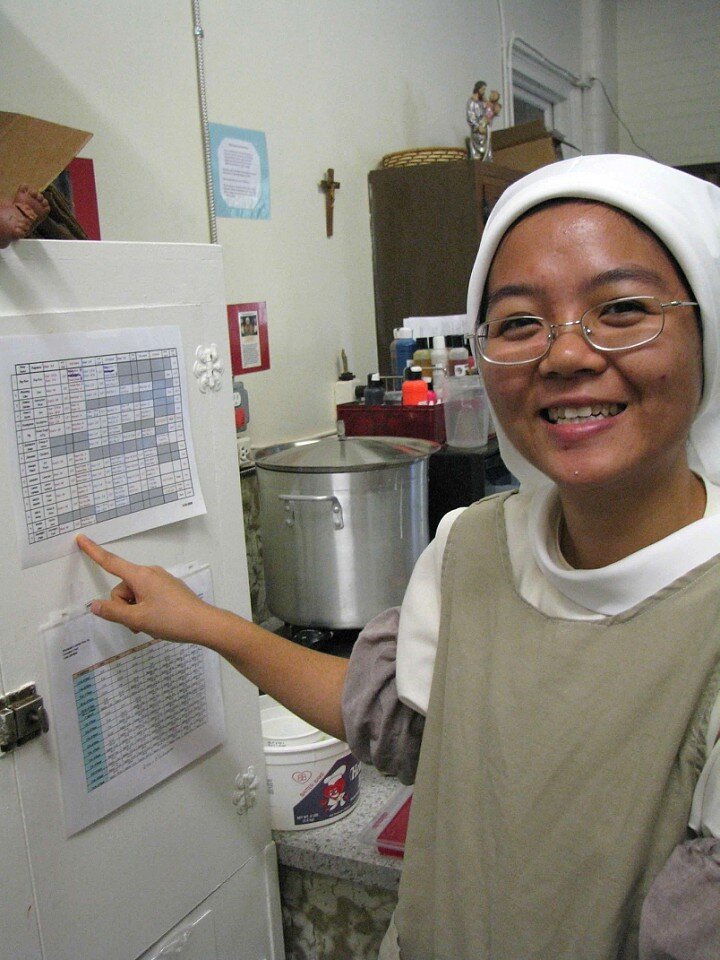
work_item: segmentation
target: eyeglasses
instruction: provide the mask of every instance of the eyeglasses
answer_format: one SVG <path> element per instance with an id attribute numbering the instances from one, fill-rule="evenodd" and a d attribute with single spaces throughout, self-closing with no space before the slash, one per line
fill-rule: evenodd
<path id="1" fill-rule="evenodd" d="M 601 352 L 617 352 L 632 349 L 650 343 L 660 335 L 664 326 L 666 309 L 699 305 L 695 302 L 675 300 L 664 303 L 652 295 L 620 298 L 601 303 L 585 311 L 579 320 L 554 324 L 539 316 L 521 315 L 488 319 L 477 328 L 475 335 L 478 352 L 483 359 L 492 364 L 513 365 L 535 362 L 546 356 L 560 329 L 577 326 L 585 342 L 592 348 Z"/>

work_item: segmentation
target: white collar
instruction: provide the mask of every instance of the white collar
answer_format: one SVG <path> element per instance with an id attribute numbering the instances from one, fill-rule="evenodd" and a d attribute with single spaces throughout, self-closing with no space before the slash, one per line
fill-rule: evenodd
<path id="1" fill-rule="evenodd" d="M 664 539 L 606 567 L 590 570 L 577 570 L 570 567 L 559 551 L 557 534 L 560 514 L 559 498 L 555 487 L 542 487 L 534 492 L 528 515 L 528 537 L 534 558 L 543 575 L 568 599 L 595 613 L 612 615 L 629 609 L 698 566 L 720 553 L 720 487 L 703 478 L 707 493 L 707 503 L 704 517 L 682 528 Z"/>

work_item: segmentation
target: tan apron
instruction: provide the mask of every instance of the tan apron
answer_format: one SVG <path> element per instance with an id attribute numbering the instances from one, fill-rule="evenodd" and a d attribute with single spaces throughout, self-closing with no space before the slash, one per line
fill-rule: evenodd
<path id="1" fill-rule="evenodd" d="M 639 914 L 646 890 L 676 844 L 686 839 L 690 802 L 704 759 L 704 730 L 720 684 L 720 561 L 712 560 L 628 612 L 595 623 L 550 618 L 528 605 L 515 591 L 507 549 L 503 511 L 504 494 L 471 506 L 453 526 L 444 557 L 440 637 L 396 914 L 380 953 L 381 960 L 398 959 L 397 930 L 404 960 L 626 960 L 637 957 Z"/>

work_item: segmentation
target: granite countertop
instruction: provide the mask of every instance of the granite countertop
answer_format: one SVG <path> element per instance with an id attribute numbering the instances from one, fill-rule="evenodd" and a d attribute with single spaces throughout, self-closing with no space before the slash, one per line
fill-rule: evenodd
<path id="1" fill-rule="evenodd" d="M 399 780 L 384 776 L 371 766 L 363 764 L 361 771 L 360 795 L 352 811 L 344 817 L 329 824 L 300 831 L 272 831 L 276 843 L 279 862 L 286 866 L 394 891 L 398 887 L 402 864 L 401 858 L 380 854 L 374 847 L 361 840 L 359 835 L 400 787 Z"/>

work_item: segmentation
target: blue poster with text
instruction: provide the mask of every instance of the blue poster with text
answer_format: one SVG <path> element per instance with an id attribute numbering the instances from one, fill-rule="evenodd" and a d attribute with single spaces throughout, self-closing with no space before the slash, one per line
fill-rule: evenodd
<path id="1" fill-rule="evenodd" d="M 217 217 L 227 218 L 270 219 L 270 194 L 269 167 L 266 140 L 263 132 L 210 123 L 209 127 L 215 212 Z"/>

